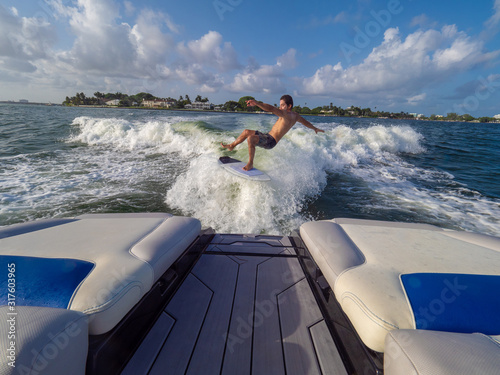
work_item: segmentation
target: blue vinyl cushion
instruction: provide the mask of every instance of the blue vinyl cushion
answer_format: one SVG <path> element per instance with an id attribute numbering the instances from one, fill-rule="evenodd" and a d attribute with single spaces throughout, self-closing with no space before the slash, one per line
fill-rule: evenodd
<path id="1" fill-rule="evenodd" d="M 14 285 L 9 283 L 8 275 L 9 275 L 8 265 L 14 265 L 14 270 L 15 290 L 10 297 L 14 296 L 14 301 L 16 306 L 39 306 L 59 308 L 67 308 L 70 302 L 75 290 L 78 286 L 87 276 L 95 265 L 89 262 L 75 259 L 53 258 L 43 258 L 5 255 L 0 255 L 0 291 L 0 305 L 7 305 L 9 300 L 8 287 Z"/>
<path id="2" fill-rule="evenodd" d="M 465 333 L 480 332 L 489 335 L 500 335 L 500 276 L 490 275 L 431 273 L 401 274 L 402 283 L 414 314 L 417 329 L 421 329 Z"/>

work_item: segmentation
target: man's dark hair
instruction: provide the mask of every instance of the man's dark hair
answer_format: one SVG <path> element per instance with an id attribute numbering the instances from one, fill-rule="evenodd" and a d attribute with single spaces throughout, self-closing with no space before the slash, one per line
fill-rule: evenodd
<path id="1" fill-rule="evenodd" d="M 284 95 L 279 99 L 282 100 L 283 100 L 287 106 L 291 106 L 292 109 L 293 107 L 293 98 L 289 95 Z"/>

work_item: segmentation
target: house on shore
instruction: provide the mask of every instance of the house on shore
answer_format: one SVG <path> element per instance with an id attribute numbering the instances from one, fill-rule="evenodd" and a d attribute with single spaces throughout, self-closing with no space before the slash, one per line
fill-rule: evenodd
<path id="1" fill-rule="evenodd" d="M 170 101 L 163 99 L 156 99 L 152 100 L 143 100 L 142 102 L 142 106 L 150 108 L 170 108 L 175 105 L 175 101 Z"/>
<path id="2" fill-rule="evenodd" d="M 108 100 L 105 100 L 104 103 L 109 106 L 118 106 L 120 102 L 120 100 L 118 99 L 112 99 Z"/>
<path id="3" fill-rule="evenodd" d="M 421 119 L 421 118 L 425 117 L 424 114 L 410 113 L 410 115 L 417 119 Z"/>
<path id="4" fill-rule="evenodd" d="M 214 108 L 214 106 L 212 103 L 206 102 L 193 102 L 193 103 L 185 105 L 184 107 L 185 109 L 204 110 L 210 110 Z"/>

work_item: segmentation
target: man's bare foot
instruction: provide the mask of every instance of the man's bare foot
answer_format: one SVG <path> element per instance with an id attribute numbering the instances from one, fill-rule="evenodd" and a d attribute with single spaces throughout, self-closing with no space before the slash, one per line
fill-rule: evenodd
<path id="1" fill-rule="evenodd" d="M 232 144 L 226 144 L 226 145 L 222 143 L 221 142 L 221 146 L 224 148 L 229 149 L 227 150 L 232 151 L 234 148 L 235 147 L 230 145 Z"/>
<path id="2" fill-rule="evenodd" d="M 243 168 L 244 170 L 249 171 L 253 168 L 253 163 L 249 163 L 244 167 Z"/>

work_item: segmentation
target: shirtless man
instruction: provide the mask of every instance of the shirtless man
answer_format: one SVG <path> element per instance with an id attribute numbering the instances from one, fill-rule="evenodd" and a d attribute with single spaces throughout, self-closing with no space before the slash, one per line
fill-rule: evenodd
<path id="1" fill-rule="evenodd" d="M 325 131 L 314 127 L 310 122 L 306 120 L 297 113 L 292 111 L 293 105 L 293 98 L 289 95 L 283 95 L 280 100 L 280 105 L 279 109 L 271 105 L 264 103 L 260 103 L 254 100 L 248 100 L 246 103 L 248 107 L 257 106 L 267 112 L 271 112 L 279 117 L 269 133 L 266 134 L 256 131 L 245 129 L 237 139 L 230 144 L 221 144 L 221 146 L 231 151 L 246 139 L 248 143 L 249 157 L 248 164 L 243 169 L 248 171 L 252 169 L 256 145 L 265 149 L 272 149 L 291 128 L 298 122 L 309 128 L 314 130 L 316 133 Z"/>

